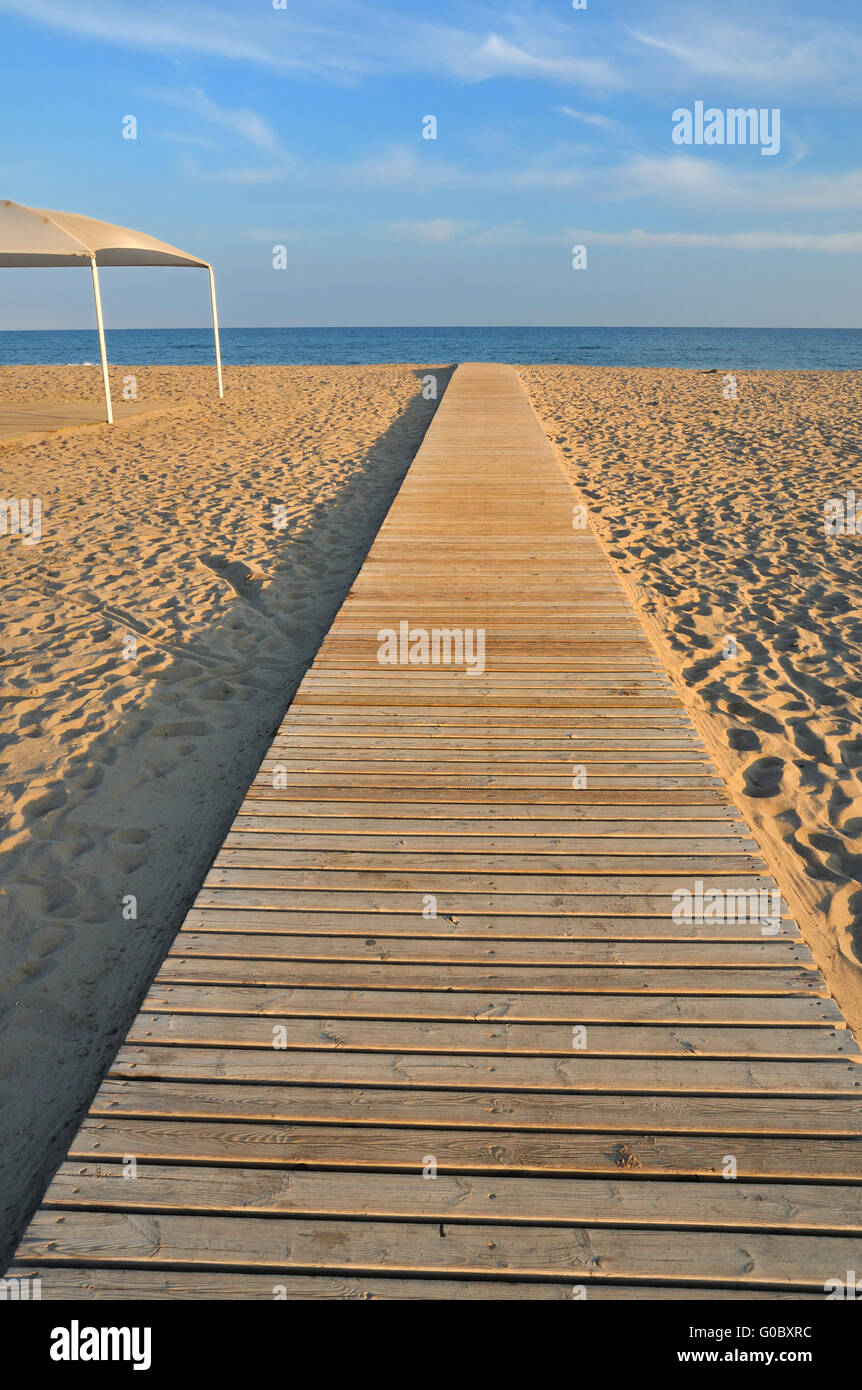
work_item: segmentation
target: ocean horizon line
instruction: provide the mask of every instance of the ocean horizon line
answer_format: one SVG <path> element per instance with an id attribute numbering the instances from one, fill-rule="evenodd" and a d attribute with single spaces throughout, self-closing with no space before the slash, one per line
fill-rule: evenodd
<path id="1" fill-rule="evenodd" d="M 862 329 L 838 328 L 583 326 L 554 327 L 433 325 L 425 327 L 350 326 L 346 327 L 222 327 L 222 354 L 226 366 L 422 364 L 446 364 L 467 361 L 531 364 L 669 368 L 738 372 L 761 370 L 862 370 Z M 213 362 L 212 329 L 206 328 L 109 328 L 106 333 L 109 360 L 122 365 L 207 365 Z M 96 328 L 0 330 L 0 365 L 35 366 L 79 364 L 99 358 Z"/>

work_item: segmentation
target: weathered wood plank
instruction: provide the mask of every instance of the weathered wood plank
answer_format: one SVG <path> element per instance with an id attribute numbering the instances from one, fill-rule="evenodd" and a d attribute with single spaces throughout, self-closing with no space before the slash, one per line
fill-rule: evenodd
<path id="1" fill-rule="evenodd" d="M 469 1301 L 569 1301 L 582 1295 L 570 1283 L 468 1280 L 339 1276 L 265 1275 L 199 1269 L 166 1273 L 148 1269 L 124 1269 L 47 1265 L 14 1265 L 8 1272 L 8 1278 L 39 1279 L 41 1299 L 131 1301 L 173 1300 L 256 1300 Z M 640 1284 L 635 1286 L 613 1283 L 606 1286 L 590 1285 L 589 1301 L 674 1301 L 703 1299 L 702 1288 Z M 802 1292 L 714 1289 L 709 1290 L 710 1301 L 805 1301 L 810 1296 Z"/>
<path id="2" fill-rule="evenodd" d="M 422 937 L 460 937 L 491 941 L 509 938 L 517 940 L 542 939 L 548 941 L 581 940 L 686 942 L 764 942 L 761 922 L 678 923 L 659 917 L 472 915 L 422 917 Z M 197 905 L 191 909 L 182 930 L 253 932 L 275 932 L 311 936 L 319 934 L 372 937 L 414 937 L 417 925 L 417 914 L 386 912 L 371 913 L 298 911 L 287 908 L 216 908 Z M 801 942 L 801 934 L 791 918 L 778 919 L 776 933 L 769 940 Z"/>
<path id="3" fill-rule="evenodd" d="M 413 937 L 377 938 L 372 936 L 302 935 L 275 932 L 263 933 L 200 930 L 184 926 L 171 949 L 171 955 L 296 960 L 383 961 L 401 963 L 479 964 L 541 966 L 623 966 L 668 967 L 687 966 L 733 968 L 765 967 L 785 969 L 791 965 L 813 965 L 809 949 L 800 943 L 766 940 L 737 943 L 671 942 L 573 942 L 504 940 L 492 942 L 423 936 L 421 917 Z"/>
<path id="4" fill-rule="evenodd" d="M 44 1207 L 70 1210 L 94 1207 L 119 1210 L 332 1217 L 533 1224 L 659 1226 L 674 1228 L 756 1230 L 862 1234 L 862 1185 L 700 1183 L 630 1179 L 604 1180 L 495 1177 L 493 1183 L 468 1175 L 424 1177 L 422 1165 L 412 1174 L 272 1170 L 185 1165 L 140 1164 L 131 1182 L 121 1163 L 91 1163 L 62 1165 L 46 1193 Z"/>
<path id="5" fill-rule="evenodd" d="M 746 841 L 734 835 L 719 837 L 677 837 L 602 835 L 543 835 L 536 830 L 520 834 L 473 835 L 468 845 L 460 834 L 375 834 L 370 824 L 361 832 L 321 834 L 302 827 L 302 821 L 285 818 L 293 828 L 287 828 L 274 816 L 261 816 L 264 825 L 246 829 L 247 816 L 224 839 L 224 849 L 290 849 L 304 853 L 370 853 L 401 856 L 407 853 L 420 853 L 426 861 L 430 855 L 449 855 L 454 852 L 480 853 L 485 860 L 494 855 L 542 855 L 541 868 L 548 856 L 560 851 L 566 860 L 596 855 L 601 863 L 609 856 L 634 863 L 647 856 L 649 864 L 661 859 L 697 856 L 722 857 L 722 867 L 728 867 L 727 858 L 733 860 L 734 871 L 742 858 L 749 864 L 758 853 L 754 840 Z"/>
<path id="6" fill-rule="evenodd" d="M 484 833 L 483 826 L 491 826 L 495 833 L 505 833 L 510 826 L 533 825 L 543 834 L 637 834 L 655 825 L 657 836 L 685 834 L 684 825 L 692 826 L 696 834 L 748 834 L 748 829 L 734 807 L 716 802 L 698 806 L 694 812 L 689 805 L 679 806 L 642 802 L 638 795 L 630 805 L 598 801 L 587 806 L 570 805 L 563 809 L 540 801 L 501 804 L 498 800 L 488 801 L 483 795 L 460 801 L 413 798 L 420 811 L 403 796 L 393 795 L 393 805 L 382 804 L 378 795 L 307 800 L 293 795 L 281 796 L 276 788 L 250 789 L 237 817 L 290 817 L 326 826 L 345 821 L 397 831 L 401 824 L 415 825 L 427 822 L 427 834 L 434 834 L 440 821 L 475 827 L 475 833 Z"/>
<path id="7" fill-rule="evenodd" d="M 847 1236 L 716 1232 L 598 1228 L 448 1224 L 443 1235 L 436 1224 L 360 1221 L 162 1215 L 145 1217 L 132 1213 L 38 1211 L 22 1243 L 19 1258 L 27 1263 L 122 1263 L 134 1267 L 210 1266 L 277 1272 L 439 1273 L 491 1277 L 555 1276 L 595 1281 L 646 1279 L 741 1287 L 775 1285 L 822 1292 L 825 1280 L 858 1264 L 862 1243 Z"/>
<path id="8" fill-rule="evenodd" d="M 795 995 L 670 995 L 635 993 L 560 994 L 516 991 L 487 993 L 444 989 L 412 990 L 351 988 L 342 983 L 325 988 L 268 985 L 256 979 L 247 985 L 221 981 L 219 977 L 229 972 L 219 962 L 178 960 L 171 957 L 164 962 L 145 1007 L 170 1009 L 177 994 L 192 987 L 203 1000 L 237 996 L 248 1006 L 243 1012 L 275 1012 L 300 1017 L 324 1016 L 343 1017 L 456 1019 L 483 1022 L 494 1020 L 596 1024 L 618 1023 L 744 1026 L 747 1030 L 767 1026 L 844 1028 L 840 1012 L 830 997 Z"/>
<path id="9" fill-rule="evenodd" d="M 181 952 L 167 959 L 159 975 L 164 980 L 206 983 L 283 985 L 357 989 L 489 992 L 601 994 L 685 994 L 721 996 L 742 995 L 818 995 L 827 992 L 818 971 L 772 967 L 740 969 L 707 968 L 591 967 L 552 968 L 518 965 L 495 967 L 473 965 L 291 961 L 183 956 Z"/>
<path id="10" fill-rule="evenodd" d="M 811 1029 L 669 1028 L 658 1025 L 625 1026 L 548 1024 L 493 1024 L 332 1018 L 294 1019 L 276 1014 L 261 1018 L 234 1011 L 218 1012 L 218 1004 L 229 991 L 201 990 L 174 991 L 171 1011 L 152 1010 L 146 1002 L 127 1035 L 128 1043 L 169 1042 L 176 1044 L 273 1047 L 277 1026 L 279 1047 L 304 1049 L 317 1048 L 397 1052 L 508 1053 L 570 1057 L 576 1045 L 593 1056 L 647 1056 L 823 1059 L 857 1055 L 857 1047 L 848 1030 Z M 186 1014 L 177 993 L 189 1000 L 192 1006 Z"/>
<path id="11" fill-rule="evenodd" d="M 512 853 L 478 850 L 474 852 L 439 849 L 416 852 L 408 848 L 395 851 L 361 849 L 307 849 L 294 841 L 289 845 L 230 845 L 219 851 L 213 868 L 351 870 L 401 873 L 414 869 L 435 873 L 526 875 L 542 889 L 541 876 L 553 874 L 567 877 L 622 874 L 632 876 L 672 875 L 682 881 L 714 875 L 756 874 L 762 865 L 758 855 L 749 853 L 666 853 L 657 847 L 650 853 L 601 854 L 595 851 L 555 853 L 526 850 L 517 855 L 517 864 Z"/>
<path id="12" fill-rule="evenodd" d="M 797 1061 L 725 1060 L 594 1057 L 583 1052 L 569 1058 L 493 1055 L 409 1053 L 352 1053 L 343 1049 L 310 1051 L 200 1046 L 125 1043 L 111 1066 L 111 1075 L 180 1079 L 299 1083 L 357 1086 L 441 1087 L 445 1088 L 630 1093 L 658 1092 L 707 1094 L 840 1095 L 862 1095 L 862 1066 L 850 1060 Z"/>

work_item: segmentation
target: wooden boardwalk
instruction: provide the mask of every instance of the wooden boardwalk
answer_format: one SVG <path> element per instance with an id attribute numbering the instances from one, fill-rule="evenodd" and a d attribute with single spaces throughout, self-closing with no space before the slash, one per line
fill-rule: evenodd
<path id="1" fill-rule="evenodd" d="M 511 367 L 467 365 L 459 368 L 365 564 L 303 683 L 171 952 L 24 1239 L 11 1273 L 39 1275 L 43 1297 L 200 1298 L 654 1298 L 823 1297 L 824 1282 L 862 1268 L 862 1075 L 857 1048 L 793 922 L 673 921 L 675 889 L 771 889 L 775 886 L 594 537 L 573 524 L 576 499 Z M 405 624 L 420 657 L 423 630 L 473 630 L 461 665 L 380 664 L 381 632 Z"/>

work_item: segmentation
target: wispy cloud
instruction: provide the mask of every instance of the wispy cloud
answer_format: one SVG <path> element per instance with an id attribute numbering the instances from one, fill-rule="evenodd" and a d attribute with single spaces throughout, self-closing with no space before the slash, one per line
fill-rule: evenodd
<path id="1" fill-rule="evenodd" d="M 0 0 L 0 10 L 58 29 L 129 48 L 144 48 L 170 54 L 203 54 L 264 65 L 280 71 L 355 80 L 363 75 L 426 72 L 473 82 L 504 76 L 613 88 L 626 84 L 622 74 L 605 53 L 585 51 L 585 39 L 546 9 L 523 0 L 518 4 L 497 4 L 490 0 L 472 0 L 466 25 L 433 22 L 411 13 L 403 3 L 381 0 L 375 5 L 348 0 L 294 0 L 285 11 L 264 3 L 254 7 L 216 0 L 149 0 L 148 5 L 130 5 L 124 0 L 77 0 L 72 6 L 60 0 Z"/>
<path id="2" fill-rule="evenodd" d="M 339 166 L 334 173 L 335 180 L 340 183 L 375 189 L 397 189 L 427 191 L 437 188 L 454 188 L 470 186 L 471 178 L 469 171 L 427 155 L 421 156 L 413 149 L 405 145 L 395 145 Z"/>
<path id="3" fill-rule="evenodd" d="M 73 6 L 58 0 L 0 0 L 0 10 L 49 27 L 130 49 L 147 49 L 168 54 L 198 54 L 258 64 L 283 71 L 316 72 L 331 70 L 361 71 L 361 64 L 351 59 L 347 44 L 327 55 L 325 35 L 318 26 L 316 35 L 308 34 L 306 44 L 301 43 L 304 25 L 292 24 L 288 15 L 262 6 L 259 15 L 234 5 L 187 0 L 183 5 L 157 0 L 145 5 L 130 5 L 119 0 L 77 0 Z"/>
<path id="4" fill-rule="evenodd" d="M 476 229 L 476 224 L 445 219 L 423 222 L 406 221 L 392 224 L 390 230 L 410 240 L 443 243 L 458 241 L 465 245 L 484 248 L 510 246 L 568 246 L 572 244 L 631 248 L 639 250 L 679 249 L 684 250 L 724 250 L 744 252 L 766 252 L 783 251 L 831 254 L 862 254 L 862 232 L 807 233 L 781 232 L 770 230 L 716 232 L 692 232 L 676 230 L 650 231 L 638 228 L 620 230 L 570 229 L 566 231 L 546 231 L 526 226 L 520 219 Z"/>
<path id="5" fill-rule="evenodd" d="M 258 227 L 249 229 L 242 234 L 242 239 L 275 245 L 293 243 L 302 240 L 300 232 L 273 227 Z"/>
<path id="6" fill-rule="evenodd" d="M 598 113 L 586 113 L 567 106 L 563 105 L 555 108 L 558 113 L 575 120 L 614 134 L 625 132 L 629 129 L 625 124 L 617 120 Z"/>
<path id="7" fill-rule="evenodd" d="M 617 198 L 674 199 L 683 207 L 708 205 L 735 212 L 760 211 L 773 215 L 790 212 L 825 213 L 862 210 L 862 167 L 828 174 L 803 173 L 793 169 L 776 169 L 762 175 L 759 170 L 733 168 L 705 157 L 681 154 L 664 157 L 640 156 L 617 167 L 609 174 L 608 186 Z"/>
<path id="8" fill-rule="evenodd" d="M 552 150 L 523 165 L 510 168 L 471 168 L 419 155 L 407 146 L 399 145 L 341 166 L 335 176 L 339 182 L 370 188 L 426 192 L 442 190 L 526 191 L 537 189 L 571 189 L 582 181 L 582 171 L 565 151 Z"/>
<path id="9" fill-rule="evenodd" d="M 555 242 L 560 239 L 555 235 L 549 238 L 544 234 L 538 234 L 526 229 L 522 221 L 514 219 L 503 224 L 487 227 L 473 234 L 469 239 L 472 245 L 483 247 L 495 247 L 533 243 L 550 239 Z"/>
<path id="10" fill-rule="evenodd" d="M 725 5 L 723 18 L 718 22 L 698 11 L 694 19 L 691 12 L 674 11 L 662 30 L 656 27 L 660 20 L 653 20 L 653 28 L 636 28 L 628 30 L 634 44 L 687 73 L 731 84 L 735 90 L 746 84 L 753 90 L 752 105 L 761 93 L 779 91 L 787 98 L 793 93 L 818 89 L 858 100 L 861 96 L 858 74 L 862 59 L 862 41 L 859 34 L 811 13 L 785 13 L 785 7 L 769 12 L 756 11 L 754 20 L 747 4 L 732 16 Z"/>
<path id="11" fill-rule="evenodd" d="M 0 10 L 34 23 L 128 49 L 146 49 L 183 60 L 194 54 L 256 65 L 299 77 L 326 77 L 340 82 L 424 72 L 471 83 L 506 78 L 574 85 L 596 91 L 666 91 L 666 76 L 694 75 L 739 87 L 748 83 L 755 94 L 779 90 L 784 96 L 816 90 L 850 101 L 861 101 L 862 36 L 852 25 L 852 4 L 846 22 L 838 24 L 793 0 L 751 6 L 750 0 L 723 0 L 718 19 L 678 0 L 652 0 L 648 20 L 628 27 L 610 15 L 602 26 L 592 22 L 593 14 L 577 17 L 559 0 L 474 0 L 462 5 L 439 0 L 432 19 L 399 0 L 294 0 L 284 10 L 276 10 L 265 0 L 253 4 L 227 0 L 149 0 L 146 5 L 115 0 L 0 0 Z"/>
<path id="12" fill-rule="evenodd" d="M 649 232 L 639 229 L 615 232 L 573 231 L 567 235 L 586 245 L 624 246 L 648 249 L 724 249 L 742 251 L 780 251 L 823 252 L 831 254 L 862 254 L 862 232 L 850 232 L 819 234 L 780 233 L 769 231 L 752 232 L 698 233 L 669 231 L 663 232 Z"/>
<path id="13" fill-rule="evenodd" d="M 189 159 L 182 163 L 183 172 L 189 177 L 205 182 L 239 185 L 260 185 L 276 183 L 284 179 L 294 172 L 293 166 L 277 165 L 267 168 L 251 166 L 233 166 L 216 170 L 204 169 L 195 160 Z"/>
<path id="14" fill-rule="evenodd" d="M 493 31 L 479 42 L 470 42 L 466 35 L 461 35 L 457 51 L 453 46 L 450 61 L 453 71 L 473 81 L 503 75 L 527 78 L 537 78 L 566 83 L 578 83 L 601 88 L 618 87 L 622 82 L 621 76 L 608 60 L 600 57 L 588 58 L 554 47 L 553 51 L 546 51 L 541 43 L 531 51 Z"/>
<path id="15" fill-rule="evenodd" d="M 179 144 L 201 148 L 214 149 L 218 148 L 217 142 L 211 139 L 182 132 L 170 131 L 152 131 L 153 138 L 166 141 L 175 144 Z"/>
<path id="16" fill-rule="evenodd" d="M 282 153 L 278 139 L 268 124 L 259 114 L 247 107 L 231 108 L 214 102 L 201 87 L 174 91 L 161 90 L 147 94 L 153 99 L 188 111 L 206 122 L 225 128 L 244 141 L 275 155 Z"/>
<path id="17" fill-rule="evenodd" d="M 441 217 L 440 218 L 421 220 L 400 220 L 390 224 L 388 230 L 395 236 L 412 241 L 430 244 L 441 244 L 451 241 L 475 224 Z"/>

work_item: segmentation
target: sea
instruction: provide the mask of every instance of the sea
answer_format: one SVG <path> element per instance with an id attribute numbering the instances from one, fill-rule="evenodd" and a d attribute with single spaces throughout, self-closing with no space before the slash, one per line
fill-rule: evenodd
<path id="1" fill-rule="evenodd" d="M 455 363 L 463 361 L 683 368 L 706 370 L 862 370 L 862 329 L 575 327 L 439 327 L 222 328 L 222 355 L 226 364 L 286 364 Z M 210 328 L 174 329 L 117 329 L 107 331 L 109 360 L 117 364 L 203 364 L 213 362 L 213 342 Z M 76 364 L 99 361 L 95 330 L 0 331 L 0 364 Z"/>

